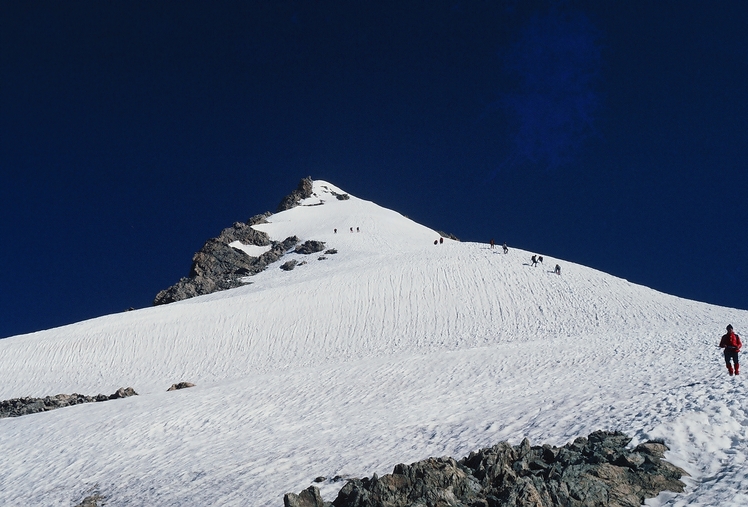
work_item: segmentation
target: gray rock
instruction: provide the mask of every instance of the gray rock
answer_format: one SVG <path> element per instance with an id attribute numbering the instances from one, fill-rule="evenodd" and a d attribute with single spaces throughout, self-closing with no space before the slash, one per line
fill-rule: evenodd
<path id="1" fill-rule="evenodd" d="M 262 214 L 259 214 L 249 218 L 246 223 L 251 226 L 259 224 L 268 223 L 267 220 L 273 213 L 268 211 Z"/>
<path id="2" fill-rule="evenodd" d="M 106 504 L 104 504 L 105 497 L 97 493 L 86 497 L 83 499 L 81 503 L 76 505 L 75 507 L 102 507 Z"/>
<path id="3" fill-rule="evenodd" d="M 311 197 L 313 189 L 313 181 L 310 175 L 309 177 L 302 179 L 295 190 L 283 198 L 278 207 L 276 212 L 281 212 L 292 208 L 298 205 L 301 200 Z"/>
<path id="4" fill-rule="evenodd" d="M 126 388 L 119 388 L 116 392 L 109 396 L 109 400 L 124 398 L 132 396 L 137 395 L 137 394 L 131 386 Z"/>
<path id="5" fill-rule="evenodd" d="M 314 253 L 319 252 L 325 249 L 325 243 L 321 241 L 311 240 L 307 240 L 302 244 L 297 246 L 294 251 L 298 254 L 302 254 L 306 255 Z"/>
<path id="6" fill-rule="evenodd" d="M 193 387 L 195 386 L 195 384 L 188 382 L 181 382 L 173 384 L 167 390 L 167 392 L 170 391 L 178 390 Z"/>
<path id="7" fill-rule="evenodd" d="M 370 479 L 352 479 L 342 488 L 333 504 L 335 506 L 385 506 L 436 505 L 452 506 L 461 505 L 461 501 L 475 499 L 480 488 L 478 481 L 460 467 L 454 459 L 446 457 L 442 458 L 432 458 L 410 465 L 398 464 L 392 473 L 379 478 L 375 475 Z"/>
<path id="8" fill-rule="evenodd" d="M 294 269 L 297 264 L 297 260 L 289 260 L 280 266 L 280 270 L 281 269 L 285 271 L 290 271 Z"/>
<path id="9" fill-rule="evenodd" d="M 311 486 L 298 495 L 291 493 L 286 494 L 284 497 L 284 507 L 329 507 L 333 505 L 328 502 L 324 502 L 322 499 L 318 488 L 314 486 Z"/>
<path id="10" fill-rule="evenodd" d="M 261 272 L 270 264 L 276 261 L 299 242 L 294 235 L 281 242 L 272 242 L 268 235 L 251 227 L 266 222 L 273 213 L 267 212 L 251 217 L 245 223 L 239 222 L 221 231 L 218 237 L 209 239 L 193 257 L 189 274 L 170 287 L 159 292 L 154 299 L 153 305 L 161 305 L 223 290 L 239 287 L 248 283 L 245 278 Z M 313 182 L 311 176 L 301 180 L 297 188 L 283 199 L 278 208 L 278 212 L 295 207 L 301 200 L 312 196 Z M 271 250 L 257 258 L 247 255 L 244 251 L 228 246 L 236 240 L 246 245 L 271 246 Z"/>
<path id="11" fill-rule="evenodd" d="M 647 442 L 631 450 L 626 448 L 631 439 L 622 433 L 599 431 L 559 448 L 547 445 L 532 447 L 527 439 L 514 448 L 506 442 L 475 452 L 459 461 L 446 457 L 429 459 L 409 465 L 398 464 L 390 474 L 380 477 L 349 480 L 332 503 L 333 507 L 397 507 L 420 506 L 488 507 L 512 506 L 517 507 L 634 507 L 665 490 L 683 492 L 684 484 L 679 480 L 686 472 L 661 459 L 667 448 L 660 442 Z M 316 503 L 287 503 L 295 501 L 317 502 L 313 486 L 298 495 L 289 494 L 283 499 L 286 506 L 318 506 Z"/>
<path id="12" fill-rule="evenodd" d="M 70 395 L 65 394 L 61 394 L 39 398 L 26 397 L 0 401 L 0 418 L 10 417 L 14 417 L 47 411 L 79 404 L 104 401 L 137 395 L 133 388 L 130 387 L 126 388 L 120 388 L 116 392 L 109 396 L 101 394 L 94 396 L 87 396 L 75 393 Z"/>
<path id="13" fill-rule="evenodd" d="M 266 269 L 268 265 L 278 260 L 299 241 L 295 235 L 287 238 L 282 242 L 271 242 L 267 234 L 253 230 L 249 224 L 236 223 L 233 227 L 224 229 L 218 237 L 208 240 L 202 248 L 195 254 L 189 276 L 181 279 L 174 285 L 158 293 L 154 301 L 154 305 L 165 304 L 197 296 L 238 287 L 244 285 L 243 278 L 254 275 Z M 271 244 L 271 249 L 258 257 L 252 257 L 243 252 L 228 245 L 235 241 L 240 241 L 247 245 L 267 246 Z"/>

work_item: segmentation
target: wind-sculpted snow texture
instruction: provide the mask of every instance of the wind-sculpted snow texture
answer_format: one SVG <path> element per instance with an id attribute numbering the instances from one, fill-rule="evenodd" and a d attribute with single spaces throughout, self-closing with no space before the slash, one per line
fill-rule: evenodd
<path id="1" fill-rule="evenodd" d="M 689 473 L 684 493 L 662 493 L 646 505 L 747 506 L 748 416 L 742 377 L 728 377 L 717 344 L 728 322 L 740 333 L 748 329 L 748 313 L 669 296 L 543 252 L 545 267 L 529 267 L 530 254 L 511 244 L 508 255 L 482 244 L 446 240 L 434 246 L 439 234 L 396 213 L 350 195 L 326 182 L 314 181 L 312 196 L 252 227 L 277 242 L 296 235 L 300 244 L 313 239 L 338 252 L 324 260 L 290 251 L 252 278 L 252 284 L 165 305 L 112 315 L 54 329 L 0 340 L 0 400 L 65 392 L 110 392 L 126 384 L 140 394 L 114 403 L 93 403 L 0 421 L 0 505 L 78 505 L 96 489 L 110 506 L 279 506 L 285 493 L 305 490 L 317 476 L 364 477 L 389 473 L 397 463 L 412 463 L 433 456 L 462 456 L 505 440 L 516 446 L 524 439 L 560 446 L 598 430 L 620 430 L 632 437 L 632 446 L 660 437 L 670 449 L 664 458 Z M 321 482 L 321 497 L 332 502 L 345 482 Z M 189 379 L 197 387 L 165 393 L 175 379 Z M 300 262 L 292 272 L 277 268 L 291 258 Z M 555 263 L 562 265 L 562 276 L 550 272 Z"/>

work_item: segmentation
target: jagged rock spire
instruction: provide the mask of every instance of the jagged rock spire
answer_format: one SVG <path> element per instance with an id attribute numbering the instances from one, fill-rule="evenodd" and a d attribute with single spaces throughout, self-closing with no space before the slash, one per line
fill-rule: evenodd
<path id="1" fill-rule="evenodd" d="M 313 181 L 311 176 L 308 176 L 300 181 L 296 189 L 282 199 L 276 211 L 278 213 L 292 208 L 298 205 L 301 200 L 311 197 L 313 190 Z"/>
<path id="2" fill-rule="evenodd" d="M 159 292 L 154 299 L 154 305 L 160 305 L 232 288 L 243 285 L 242 278 L 262 271 L 270 264 L 277 260 L 300 241 L 294 235 L 281 242 L 272 242 L 267 234 L 255 230 L 251 226 L 265 221 L 273 213 L 267 212 L 250 218 L 246 223 L 237 222 L 231 227 L 224 229 L 218 237 L 209 239 L 194 256 L 189 275 L 180 279 L 176 284 Z M 277 212 L 293 208 L 302 200 L 312 195 L 313 181 L 310 176 L 301 180 L 296 189 L 282 199 Z M 249 256 L 229 245 L 237 240 L 246 245 L 271 246 L 270 250 L 256 258 Z"/>

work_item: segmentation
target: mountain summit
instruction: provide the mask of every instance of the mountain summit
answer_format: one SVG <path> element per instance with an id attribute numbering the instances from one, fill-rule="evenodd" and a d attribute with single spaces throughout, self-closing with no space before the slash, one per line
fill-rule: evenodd
<path id="1" fill-rule="evenodd" d="M 383 210 L 372 203 L 366 204 L 325 181 L 313 181 L 310 176 L 301 180 L 297 188 L 282 199 L 275 215 L 270 212 L 254 216 L 244 222 L 237 222 L 222 231 L 218 237 L 209 239 L 193 257 L 192 265 L 188 276 L 181 279 L 174 285 L 159 292 L 154 301 L 155 306 L 228 289 L 235 288 L 250 282 L 248 278 L 262 271 L 292 251 L 299 253 L 317 253 L 325 243 L 314 239 L 313 235 L 326 238 L 337 230 L 353 232 L 352 226 L 346 228 L 345 224 L 357 222 L 356 233 L 361 231 L 359 222 L 378 222 L 377 217 L 383 214 Z M 324 205 L 325 209 L 295 213 L 289 213 L 294 207 L 315 207 Z M 284 229 L 266 225 L 287 221 L 291 226 Z M 300 242 L 315 242 L 313 247 L 309 246 L 295 249 Z M 438 233 L 430 231 L 429 238 L 439 237 Z M 393 223 L 394 218 L 389 216 L 385 220 Z M 281 237 L 280 230 L 285 230 L 286 237 Z M 269 232 L 275 232 L 274 238 L 270 238 Z M 373 230 L 368 230 L 370 237 Z"/>
<path id="2" fill-rule="evenodd" d="M 453 241 L 391 210 L 348 194 L 328 182 L 312 181 L 311 193 L 292 199 L 297 205 L 240 226 L 243 235 L 219 240 L 249 265 L 277 247 L 279 256 L 254 274 L 234 271 L 238 286 L 165 304 L 0 340 L 0 400 L 70 393 L 110 393 L 129 385 L 140 395 L 0 420 L 0 505 L 81 505 L 84 498 L 105 497 L 107 506 L 281 506 L 284 493 L 301 491 L 316 483 L 324 500 L 333 500 L 347 479 L 389 474 L 397 464 L 444 456 L 460 458 L 503 441 L 561 446 L 597 431 L 620 431 L 632 437 L 631 447 L 658 438 L 670 448 L 664 459 L 690 473 L 683 494 L 662 493 L 647 505 L 747 505 L 743 486 L 748 480 L 748 410 L 742 404 L 744 376 L 728 377 L 718 344 L 728 322 L 739 335 L 748 333 L 748 312 L 677 298 L 543 252 L 544 262 L 532 265 L 533 254 L 511 245 L 507 254 L 486 244 Z M 167 392 L 170 385 L 190 381 L 195 387 Z M 206 279 L 207 268 L 197 267 L 194 273 Z"/>

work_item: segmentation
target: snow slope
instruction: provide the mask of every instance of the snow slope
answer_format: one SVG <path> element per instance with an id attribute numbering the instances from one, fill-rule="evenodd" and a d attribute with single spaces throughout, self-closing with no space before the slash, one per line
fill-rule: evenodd
<path id="1" fill-rule="evenodd" d="M 315 477 L 383 475 L 398 464 L 446 454 L 458 458 L 499 441 L 563 444 L 598 429 L 622 430 L 638 441 L 661 436 L 671 448 L 666 458 L 691 473 L 685 494 L 663 494 L 646 505 L 748 506 L 747 421 L 742 377 L 728 377 L 716 344 L 728 322 L 741 334 L 748 323 L 748 312 L 681 299 L 545 254 L 544 265 L 530 267 L 531 253 L 512 248 L 506 255 L 488 245 L 450 241 L 434 246 L 439 234 L 392 211 L 355 197 L 336 199 L 345 192 L 326 182 L 314 181 L 314 196 L 254 227 L 279 240 L 291 235 L 325 242 L 337 254 L 288 255 L 243 287 L 167 305 L 107 316 L 59 328 L 0 340 L 0 399 L 61 393 L 105 394 L 132 385 L 141 396 L 62 409 L 18 418 L 0 419 L 0 505 L 72 506 L 96 490 L 107 498 L 107 506 L 282 506 L 283 493 L 304 490 Z M 320 485 L 325 499 L 332 500 L 343 483 L 329 480 Z M 197 387 L 171 393 L 165 390 L 176 381 L 192 381 Z M 307 262 L 286 273 L 277 267 L 290 258 Z M 551 272 L 557 262 L 563 267 L 561 277 Z"/>

